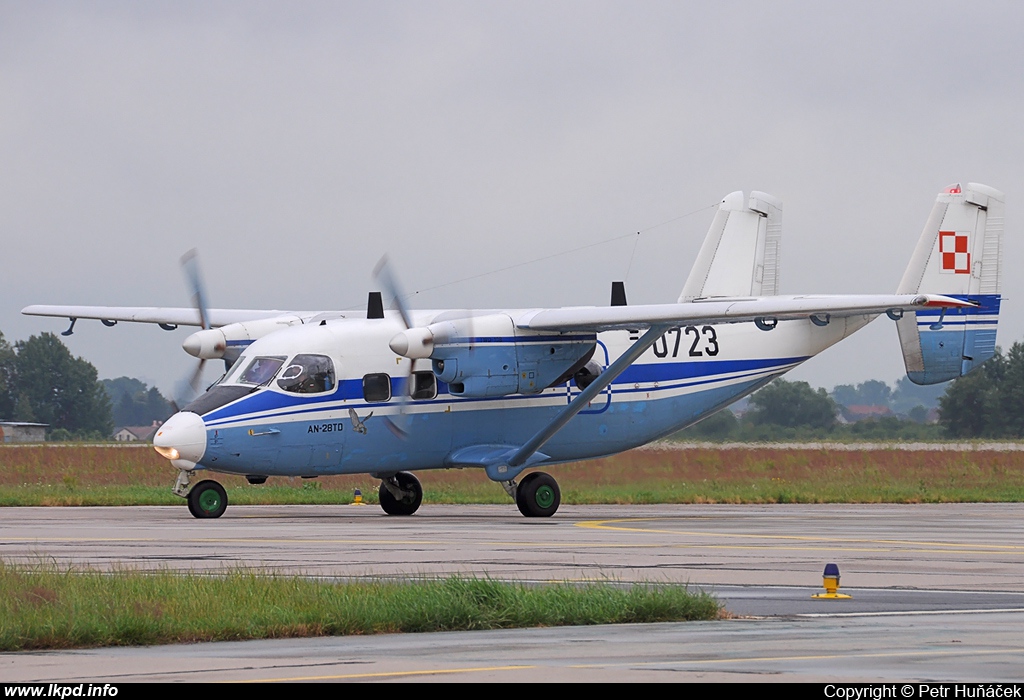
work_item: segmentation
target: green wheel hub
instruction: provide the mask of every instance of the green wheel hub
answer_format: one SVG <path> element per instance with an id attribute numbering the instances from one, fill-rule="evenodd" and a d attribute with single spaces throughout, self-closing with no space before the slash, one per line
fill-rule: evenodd
<path id="1" fill-rule="evenodd" d="M 199 495 L 199 504 L 202 509 L 207 512 L 214 512 L 220 507 L 220 495 L 213 489 L 206 489 Z"/>
<path id="2" fill-rule="evenodd" d="M 223 487 L 215 481 L 205 480 L 194 486 L 189 492 L 186 499 L 190 513 L 197 518 L 219 518 L 225 511 L 228 504 L 227 494 Z"/>
<path id="3" fill-rule="evenodd" d="M 518 485 L 515 494 L 516 504 L 522 514 L 527 517 L 550 517 L 557 511 L 561 498 L 560 491 L 556 481 L 548 474 L 541 472 L 533 472 L 526 475 Z"/>

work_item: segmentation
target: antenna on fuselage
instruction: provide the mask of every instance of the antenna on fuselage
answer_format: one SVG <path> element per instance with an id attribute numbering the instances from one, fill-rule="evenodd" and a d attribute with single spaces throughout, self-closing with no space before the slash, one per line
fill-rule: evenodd
<path id="1" fill-rule="evenodd" d="M 627 306 L 627 303 L 625 289 L 623 281 L 612 281 L 610 306 Z"/>
<path id="2" fill-rule="evenodd" d="M 368 294 L 367 315 L 367 319 L 381 319 L 385 318 L 382 298 L 382 293 L 378 291 L 373 291 Z"/>
<path id="3" fill-rule="evenodd" d="M 612 284 L 610 306 L 627 306 L 627 302 L 624 283 L 623 281 L 613 281 Z M 637 340 L 639 337 L 639 329 L 629 329 L 630 340 Z"/>

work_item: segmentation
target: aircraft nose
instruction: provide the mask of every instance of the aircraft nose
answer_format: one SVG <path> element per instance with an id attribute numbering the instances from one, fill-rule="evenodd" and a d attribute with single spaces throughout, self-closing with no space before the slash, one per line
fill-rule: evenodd
<path id="1" fill-rule="evenodd" d="M 160 427 L 153 439 L 154 449 L 161 455 L 171 461 L 172 465 L 180 469 L 194 469 L 205 453 L 207 442 L 205 424 L 200 416 L 192 412 L 178 412 L 172 416 Z"/>

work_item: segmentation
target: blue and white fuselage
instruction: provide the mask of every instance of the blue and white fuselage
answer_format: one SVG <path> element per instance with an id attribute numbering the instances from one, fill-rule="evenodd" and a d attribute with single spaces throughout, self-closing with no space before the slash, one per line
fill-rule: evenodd
<path id="1" fill-rule="evenodd" d="M 457 458 L 460 450 L 481 445 L 514 447 L 523 444 L 581 392 L 573 378 L 534 393 L 499 396 L 461 396 L 453 393 L 448 383 L 436 380 L 436 395 L 400 402 L 412 364 L 425 362 L 380 352 L 404 326 L 391 315 L 383 319 L 336 319 L 321 325 L 291 327 L 251 343 L 236 364 L 243 366 L 261 357 L 283 357 L 282 369 L 299 353 L 329 357 L 338 379 L 324 392 L 306 394 L 285 392 L 274 380 L 260 387 L 243 381 L 235 371 L 189 408 L 200 410 L 206 442 L 203 452 L 192 451 L 188 457 L 200 468 L 247 475 L 315 476 L 328 474 L 377 473 L 468 466 Z M 750 324 L 689 326 L 671 329 L 542 447 L 548 464 L 608 455 L 639 446 L 679 430 L 746 395 L 868 323 L 870 315 L 837 319 L 821 328 L 808 321 L 783 321 L 769 333 Z M 593 360 L 604 370 L 634 342 L 628 330 L 596 333 Z M 464 339 L 471 352 L 481 353 L 514 347 L 523 337 L 475 336 Z M 387 375 L 391 396 L 385 400 L 365 395 L 364 377 Z M 537 334 L 529 340 L 547 348 L 564 342 L 560 334 Z M 407 440 L 388 429 L 385 418 L 400 419 L 407 423 Z M 365 432 L 353 431 L 350 409 L 364 422 Z M 415 316 L 425 326 L 436 313 L 421 312 Z M 526 313 L 511 311 L 509 319 Z"/>
<path id="2" fill-rule="evenodd" d="M 653 441 L 696 422 L 748 394 L 885 314 L 896 322 L 908 376 L 921 385 L 947 381 L 970 372 L 993 355 L 1000 296 L 1003 195 L 989 186 L 952 186 L 940 193 L 896 294 L 779 296 L 778 291 L 781 204 L 768 194 L 734 192 L 723 199 L 676 303 L 627 306 L 624 287 L 613 285 L 611 306 L 475 311 L 408 311 L 383 260 L 375 274 L 400 308 L 385 313 L 380 292 L 371 292 L 366 313 L 255 311 L 206 308 L 194 256 L 186 256 L 197 308 L 32 306 L 22 313 L 71 318 L 70 334 L 77 318 L 202 326 L 182 346 L 201 360 L 222 359 L 229 368 L 222 380 L 163 424 L 154 439 L 154 447 L 180 471 L 174 492 L 186 498 L 195 517 L 220 517 L 228 501 L 223 487 L 209 479 L 189 488 L 194 474 L 206 471 L 240 474 L 257 484 L 269 477 L 368 473 L 381 478 L 380 504 L 388 514 L 409 515 L 419 507 L 423 492 L 412 471 L 475 466 L 503 485 L 525 516 L 550 516 L 561 499 L 555 479 L 533 468 L 613 454 Z"/>

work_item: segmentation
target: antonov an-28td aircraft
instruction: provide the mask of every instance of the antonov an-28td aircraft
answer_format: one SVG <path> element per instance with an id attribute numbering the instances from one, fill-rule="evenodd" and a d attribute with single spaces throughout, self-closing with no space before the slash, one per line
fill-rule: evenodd
<path id="1" fill-rule="evenodd" d="M 675 432 L 736 401 L 883 315 L 896 322 L 908 375 L 917 384 L 939 383 L 964 375 L 993 355 L 999 306 L 1003 194 L 985 185 L 952 186 L 940 193 L 896 294 L 777 296 L 782 204 L 762 192 L 735 192 L 724 198 L 676 303 L 628 306 L 621 283 L 613 283 L 611 306 L 535 309 L 408 311 L 387 266 L 378 265 L 377 280 L 399 308 L 384 311 L 381 293 L 371 293 L 366 313 L 207 310 L 194 259 L 184 261 L 195 293 L 194 308 L 29 306 L 23 314 L 71 318 L 92 318 L 111 326 L 118 321 L 203 326 L 183 342 L 184 350 L 202 360 L 223 359 L 228 369 L 221 379 L 165 422 L 154 438 L 154 448 L 180 472 L 172 491 L 186 499 L 195 518 L 217 518 L 229 503 L 223 486 L 212 480 L 192 481 L 205 472 L 240 474 L 256 485 L 271 477 L 368 473 L 381 480 L 378 499 L 386 514 L 412 515 L 422 503 L 422 487 L 412 471 L 446 468 L 479 468 L 503 486 L 525 517 L 552 516 L 560 505 L 557 481 L 535 468 L 618 453 Z"/>

